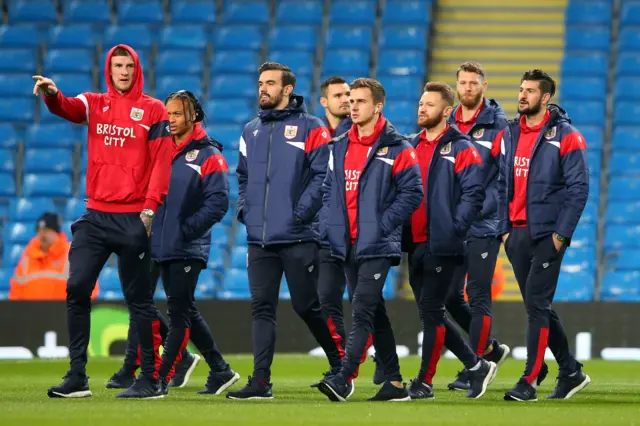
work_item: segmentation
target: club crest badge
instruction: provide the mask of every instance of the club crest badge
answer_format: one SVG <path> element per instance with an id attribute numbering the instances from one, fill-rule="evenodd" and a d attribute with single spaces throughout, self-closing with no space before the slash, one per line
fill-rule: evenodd
<path id="1" fill-rule="evenodd" d="M 554 126 L 546 132 L 545 133 L 544 135 L 545 139 L 549 140 L 554 139 L 557 133 L 557 128 L 558 127 Z"/>
<path id="2" fill-rule="evenodd" d="M 143 117 L 144 113 L 144 110 L 137 108 L 133 107 L 135 108 L 132 108 L 130 114 L 130 118 L 135 121 L 141 121 Z"/>
<path id="3" fill-rule="evenodd" d="M 190 162 L 194 161 L 197 157 L 199 152 L 200 151 L 196 149 L 188 152 L 187 153 L 185 159 L 186 157 L 186 161 Z"/>
<path id="4" fill-rule="evenodd" d="M 474 137 L 472 138 L 478 139 L 482 138 L 484 134 L 484 128 L 480 128 L 482 129 L 477 129 L 477 130 L 473 132 L 472 136 Z"/>
<path id="5" fill-rule="evenodd" d="M 296 137 L 297 136 L 298 126 L 288 125 L 286 125 L 285 128 L 284 133 L 284 137 L 287 139 L 292 139 Z"/>
<path id="6" fill-rule="evenodd" d="M 384 147 L 379 149 L 378 149 L 376 153 L 376 156 L 384 156 L 388 154 L 388 147 Z"/>
<path id="7" fill-rule="evenodd" d="M 449 143 L 448 143 L 441 147 L 440 152 L 441 155 L 445 155 L 450 154 L 452 149 L 452 145 L 450 141 Z"/>

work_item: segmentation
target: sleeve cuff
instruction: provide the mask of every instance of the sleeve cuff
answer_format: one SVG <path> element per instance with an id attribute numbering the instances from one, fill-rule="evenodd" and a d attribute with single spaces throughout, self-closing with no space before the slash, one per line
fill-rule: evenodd
<path id="1" fill-rule="evenodd" d="M 157 210 L 160 204 L 154 200 L 150 199 L 147 198 L 143 206 L 143 209 L 150 209 L 155 213 Z"/>

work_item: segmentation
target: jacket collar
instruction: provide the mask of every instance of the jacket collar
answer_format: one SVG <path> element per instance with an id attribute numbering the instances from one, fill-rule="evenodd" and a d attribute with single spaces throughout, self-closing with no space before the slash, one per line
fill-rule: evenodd
<path id="1" fill-rule="evenodd" d="M 479 113 L 474 124 L 487 125 L 493 125 L 498 117 L 502 117 L 506 122 L 507 118 L 502 108 L 497 101 L 485 97 L 483 101 L 482 109 Z M 454 108 L 447 121 L 451 124 L 455 124 L 457 111 L 461 108 L 460 104 Z"/>
<path id="2" fill-rule="evenodd" d="M 306 107 L 304 101 L 304 97 L 300 95 L 293 94 L 287 107 L 282 110 L 268 109 L 261 109 L 258 114 L 259 117 L 262 122 L 277 121 L 281 121 L 285 119 L 294 113 L 306 113 Z"/>

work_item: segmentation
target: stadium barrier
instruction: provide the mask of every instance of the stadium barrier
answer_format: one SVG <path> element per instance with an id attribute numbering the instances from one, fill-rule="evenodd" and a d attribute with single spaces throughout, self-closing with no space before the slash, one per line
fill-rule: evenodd
<path id="1" fill-rule="evenodd" d="M 640 334 L 637 329 L 640 322 L 640 303 L 588 302 L 584 303 L 558 303 L 554 305 L 566 328 L 572 350 L 580 360 L 599 358 L 614 360 L 640 360 Z M 0 302 L 0 359 L 63 358 L 68 356 L 66 316 L 66 304 L 59 302 Z M 249 301 L 228 301 L 212 300 L 197 303 L 202 314 L 211 327 L 222 353 L 251 353 L 251 310 Z M 93 305 L 89 357 L 119 356 L 123 354 L 128 325 L 128 313 L 122 302 L 98 302 Z M 520 303 L 495 302 L 493 334 L 501 341 L 512 347 L 514 357 L 522 359 L 526 356 L 525 338 L 526 318 L 524 307 Z M 289 301 L 280 300 L 278 308 L 278 335 L 275 349 L 280 352 L 317 353 L 316 343 L 303 322 L 296 316 Z M 396 300 L 387 302 L 387 307 L 396 335 L 399 355 L 419 354 L 421 341 L 421 332 L 416 305 L 411 301 Z M 158 302 L 159 309 L 166 310 L 165 302 Z M 549 349 L 546 357 L 553 359 Z M 351 312 L 345 303 L 345 312 Z"/>

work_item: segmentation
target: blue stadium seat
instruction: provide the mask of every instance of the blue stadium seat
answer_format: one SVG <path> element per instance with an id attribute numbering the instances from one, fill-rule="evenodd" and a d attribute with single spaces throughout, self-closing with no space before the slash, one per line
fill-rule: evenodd
<path id="1" fill-rule="evenodd" d="M 574 76 L 585 77 L 585 70 L 589 70 L 588 76 L 595 76 L 606 77 L 608 72 L 608 59 L 607 55 L 597 53 L 579 52 L 581 53 L 566 52 L 562 62 L 562 76 Z"/>
<path id="2" fill-rule="evenodd" d="M 212 229 L 211 244 L 221 247 L 228 248 L 229 244 L 229 237 L 226 230 L 222 227 L 218 227 L 214 226 Z"/>
<path id="3" fill-rule="evenodd" d="M 372 29 L 368 27 L 335 27 L 333 28 L 329 28 L 325 37 L 325 44 L 328 49 L 344 48 L 355 49 L 370 50 L 372 43 Z"/>
<path id="4" fill-rule="evenodd" d="M 209 260 L 206 267 L 217 273 L 224 273 L 225 268 L 226 254 L 226 250 L 218 245 L 212 244 L 210 247 Z"/>
<path id="5" fill-rule="evenodd" d="M 430 20 L 431 12 L 431 3 L 429 2 L 412 0 L 389 0 L 386 3 L 382 16 L 382 21 L 383 25 L 414 25 L 427 26 Z"/>
<path id="6" fill-rule="evenodd" d="M 609 201 L 606 208 L 605 217 L 605 223 L 610 224 L 636 224 L 640 223 L 640 201 Z"/>
<path id="7" fill-rule="evenodd" d="M 554 297 L 554 302 L 585 302 L 593 300 L 595 278 L 593 273 L 580 271 L 581 272 L 572 273 L 564 272 L 560 274 L 556 291 Z"/>
<path id="8" fill-rule="evenodd" d="M 322 72 L 328 74 L 335 74 L 339 75 L 348 74 L 369 75 L 369 69 L 370 55 L 368 51 L 352 50 L 331 50 L 326 52 L 325 58 L 323 62 L 323 67 Z"/>
<path id="9" fill-rule="evenodd" d="M 203 270 L 200 274 L 198 280 L 196 289 L 196 293 L 202 298 L 211 298 L 215 297 L 216 293 L 216 289 L 211 271 L 207 270 Z"/>
<path id="10" fill-rule="evenodd" d="M 416 108 L 415 101 L 397 101 L 385 105 L 383 112 L 387 119 L 394 125 L 399 124 L 404 125 L 415 122 Z"/>
<path id="11" fill-rule="evenodd" d="M 640 94 L 640 78 L 632 77 L 617 77 L 614 88 L 614 102 L 625 100 L 633 100 L 637 99 Z M 564 88 L 563 93 L 564 95 Z"/>
<path id="12" fill-rule="evenodd" d="M 416 95 L 420 91 L 422 84 L 422 79 L 414 76 L 382 76 L 378 79 L 385 89 L 387 95 L 387 99 L 400 100 L 411 100 L 415 101 Z"/>
<path id="13" fill-rule="evenodd" d="M 24 158 L 24 171 L 27 173 L 41 172 L 52 173 L 56 173 L 73 172 L 73 159 L 71 154 L 68 150 L 59 148 L 30 148 L 25 151 Z"/>
<path id="14" fill-rule="evenodd" d="M 55 212 L 56 208 L 51 198 L 45 197 L 37 197 L 33 198 L 16 198 L 10 200 L 8 212 L 8 217 L 10 221 L 19 222 L 32 222 L 39 218 L 44 212 Z"/>
<path id="15" fill-rule="evenodd" d="M 213 138 L 221 142 L 224 146 L 223 154 L 226 158 L 230 151 L 234 151 L 238 149 L 239 138 L 242 132 L 244 123 L 250 121 L 251 118 L 250 113 L 245 117 L 248 119 L 237 122 L 243 124 L 218 123 L 214 124 L 208 132 Z M 216 106 L 210 107 L 215 110 Z"/>
<path id="16" fill-rule="evenodd" d="M 285 0 L 277 3 L 276 14 L 276 24 L 278 25 L 290 23 L 293 19 L 298 25 L 321 26 L 322 24 L 323 10 L 323 2 L 319 1 L 297 0 L 289 1 Z"/>
<path id="17" fill-rule="evenodd" d="M 246 74 L 240 74 L 238 75 L 224 75 L 214 76 L 211 82 L 209 90 L 209 98 L 243 98 L 241 97 L 248 98 L 257 99 L 257 78 L 252 75 Z"/>
<path id="18" fill-rule="evenodd" d="M 68 199 L 65 207 L 64 218 L 68 221 L 75 221 L 86 212 L 86 206 L 85 201 L 77 198 Z"/>
<path id="19" fill-rule="evenodd" d="M 31 24 L 19 24 L 21 25 L 0 26 L 0 47 L 28 47 L 35 48 L 41 46 L 45 37 L 45 33 L 35 25 Z"/>
<path id="20" fill-rule="evenodd" d="M 619 270 L 622 271 L 626 270 L 635 271 L 639 269 L 640 261 L 640 249 L 628 249 L 626 248 L 622 250 L 617 250 L 605 251 L 605 260 L 606 270 L 611 271 L 615 271 Z"/>
<path id="21" fill-rule="evenodd" d="M 589 171 L 591 178 L 600 176 L 600 172 L 602 167 L 602 153 L 598 150 L 587 150 L 587 162 L 589 167 Z"/>
<path id="22" fill-rule="evenodd" d="M 580 223 L 576 228 L 572 237 L 571 242 L 571 246 L 576 248 L 590 246 L 595 246 L 597 242 L 597 226 L 594 224 L 590 224 Z"/>
<path id="23" fill-rule="evenodd" d="M 9 268 L 5 267 L 0 269 L 0 300 L 7 300 L 9 296 L 10 282 L 10 278 L 13 274 L 13 268 Z"/>
<path id="24" fill-rule="evenodd" d="M 603 279 L 601 291 L 601 298 L 605 301 L 640 301 L 640 285 L 638 284 L 640 281 L 640 271 L 637 270 L 633 271 L 609 271 L 605 272 Z"/>
<path id="25" fill-rule="evenodd" d="M 164 24 L 164 12 L 162 4 L 158 2 L 121 1 L 119 1 L 117 7 L 117 14 L 118 22 L 122 24 L 138 24 L 145 23 L 159 26 Z"/>
<path id="26" fill-rule="evenodd" d="M 237 24 L 241 25 L 245 24 L 258 25 L 267 25 L 269 22 L 270 13 L 269 6 L 266 1 L 250 0 L 251 1 L 239 2 L 233 2 L 225 4 L 222 14 L 222 19 L 224 24 Z"/>
<path id="27" fill-rule="evenodd" d="M 71 72 L 69 73 L 90 73 L 95 67 L 95 59 L 93 51 L 86 49 L 51 49 L 46 52 L 44 58 L 44 74 Z"/>
<path id="28" fill-rule="evenodd" d="M 587 149 L 590 150 L 601 150 L 603 146 L 603 135 L 604 129 L 600 126 L 590 126 L 586 125 L 580 127 L 579 131 L 583 136 L 586 141 Z"/>
<path id="29" fill-rule="evenodd" d="M 335 0 L 332 4 L 330 12 L 330 25 L 362 25 L 373 26 L 375 22 L 377 4 L 373 2 L 357 0 Z"/>
<path id="30" fill-rule="evenodd" d="M 223 289 L 218 294 L 218 298 L 225 300 L 241 299 L 250 299 L 250 295 L 248 278 L 248 274 L 246 268 L 241 269 L 231 269 L 227 270 L 224 279 Z"/>
<path id="31" fill-rule="evenodd" d="M 607 80 L 603 77 L 567 77 L 562 80 L 561 87 L 562 99 L 569 100 L 577 99 L 604 101 L 607 93 Z"/>
<path id="32" fill-rule="evenodd" d="M 5 224 L 4 229 L 4 244 L 22 244 L 26 245 L 35 235 L 35 223 L 17 222 L 10 222 Z"/>
<path id="33" fill-rule="evenodd" d="M 610 200 L 625 200 L 630 201 L 640 199 L 640 179 L 633 177 L 611 177 L 608 191 Z"/>
<path id="34" fill-rule="evenodd" d="M 299 94 L 303 96 L 307 99 L 309 99 L 311 95 L 312 89 L 312 81 L 310 77 L 302 76 L 296 78 L 296 85 L 294 91 L 295 94 Z"/>
<path id="35" fill-rule="evenodd" d="M 72 148 L 74 144 L 83 140 L 81 133 L 76 125 L 68 123 L 44 124 L 34 124 L 28 127 L 24 140 L 26 148 L 50 148 L 59 147 Z"/>
<path id="36" fill-rule="evenodd" d="M 8 196 L 10 197 L 15 196 L 16 190 L 16 185 L 15 178 L 13 173 L 4 173 L 0 172 L 0 196 Z"/>
<path id="37" fill-rule="evenodd" d="M 91 73 L 66 73 L 62 74 L 52 74 L 51 77 L 59 89 L 65 93 L 72 96 L 85 92 L 91 92 L 95 91 L 93 83 L 93 79 Z"/>
<path id="38" fill-rule="evenodd" d="M 271 51 L 268 56 L 268 60 L 273 62 L 286 63 L 292 70 L 296 76 L 308 76 L 312 75 L 315 69 L 315 56 L 312 52 L 306 51 L 285 51 Z M 255 69 L 257 69 L 257 65 Z"/>
<path id="39" fill-rule="evenodd" d="M 80 176 L 78 192 L 77 196 L 81 198 L 86 197 L 86 173 L 84 173 Z"/>
<path id="40" fill-rule="evenodd" d="M 584 51 L 592 53 L 597 51 L 607 53 L 609 52 L 611 47 L 610 32 L 610 28 L 606 27 L 600 27 L 589 26 L 585 27 L 569 27 L 566 29 L 565 40 L 565 51 L 570 52 Z"/>
<path id="41" fill-rule="evenodd" d="M 78 24 L 74 25 L 60 25 L 51 28 L 47 42 L 47 47 L 50 49 L 61 49 L 71 48 L 76 49 L 80 48 L 89 49 L 93 52 L 98 41 L 98 38 L 93 26 L 88 24 Z"/>
<path id="42" fill-rule="evenodd" d="M 200 52 L 187 50 L 165 50 L 157 55 L 156 60 L 155 72 L 160 75 L 186 75 L 196 74 L 201 77 L 203 70 L 203 56 Z"/>
<path id="43" fill-rule="evenodd" d="M 27 73 L 35 72 L 37 68 L 36 62 L 33 50 L 28 48 L 24 49 L 14 48 L 0 48 L 0 73 L 22 72 Z"/>
<path id="44" fill-rule="evenodd" d="M 98 1 L 94 0 L 90 1 L 82 0 L 76 0 L 68 3 L 67 6 L 63 8 L 63 17 L 65 24 L 72 24 L 76 23 L 81 24 L 92 24 L 107 25 L 111 23 L 111 9 L 107 0 Z"/>
<path id="45" fill-rule="evenodd" d="M 213 34 L 214 48 L 216 51 L 223 50 L 244 50 L 248 49 L 258 51 L 262 49 L 263 41 L 263 30 L 259 27 L 254 25 L 252 26 L 236 26 L 220 27 L 215 29 Z"/>
<path id="46" fill-rule="evenodd" d="M 623 125 L 629 125 L 640 126 L 640 105 L 635 101 L 620 101 L 614 103 L 614 126 Z"/>
<path id="47" fill-rule="evenodd" d="M 281 27 L 273 28 L 268 35 L 268 40 L 270 48 L 276 50 L 285 50 L 289 49 L 294 50 L 300 50 L 315 51 L 317 42 L 318 32 L 315 28 L 300 26 L 283 26 Z"/>
<path id="48" fill-rule="evenodd" d="M 102 300 L 120 300 L 124 298 L 122 291 L 121 283 L 118 274 L 117 268 L 105 267 L 101 272 L 98 279 L 99 289 L 98 298 Z"/>
<path id="49" fill-rule="evenodd" d="M 189 90 L 199 99 L 203 97 L 202 78 L 201 76 L 188 75 L 164 76 L 158 75 L 157 77 L 155 97 L 163 100 L 170 94 L 179 90 Z"/>
<path id="50" fill-rule="evenodd" d="M 13 268 L 17 265 L 24 250 L 26 245 L 20 244 L 5 244 L 3 248 L 3 266 Z"/>
<path id="51" fill-rule="evenodd" d="M 619 34 L 619 53 L 630 52 L 628 51 L 634 52 L 640 49 L 640 30 L 632 27 L 633 28 L 622 28 Z"/>
<path id="52" fill-rule="evenodd" d="M 609 1 L 569 1 L 565 13 L 567 25 L 593 25 L 610 26 L 612 21 L 612 3 Z"/>
<path id="53" fill-rule="evenodd" d="M 604 246 L 605 250 L 617 250 L 631 248 L 640 248 L 640 225 L 607 224 L 605 228 Z"/>
<path id="54" fill-rule="evenodd" d="M 0 97 L 0 108 L 3 112 L 2 120 L 6 122 L 10 122 L 14 124 L 23 123 L 32 123 L 35 118 L 35 102 L 32 98 L 22 97 L 24 98 L 8 97 Z"/>
<path id="55" fill-rule="evenodd" d="M 114 46 L 118 44 L 126 44 L 137 50 L 148 51 L 151 47 L 157 37 L 157 34 L 153 35 L 150 28 L 147 25 L 133 24 L 131 25 L 124 25 L 110 26 L 105 32 L 103 43 L 103 49 L 105 54 Z"/>
<path id="56" fill-rule="evenodd" d="M 245 123 L 251 120 L 254 114 L 254 110 L 247 99 L 212 99 L 205 104 L 205 110 L 208 120 L 218 122 Z M 217 132 L 218 126 L 213 126 L 212 130 L 213 134 L 211 135 L 221 135 Z M 234 138 L 238 139 L 240 136 L 241 130 L 235 134 Z M 223 140 L 222 136 L 217 136 Z"/>
<path id="57" fill-rule="evenodd" d="M 236 230 L 236 232 L 234 236 L 234 247 L 245 246 L 247 243 L 247 232 L 245 227 L 243 226 L 239 226 Z"/>
<path id="58" fill-rule="evenodd" d="M 640 74 L 640 55 L 636 52 L 624 52 L 619 54 L 617 59 L 616 66 L 616 76 L 636 76 Z"/>
<path id="59" fill-rule="evenodd" d="M 622 27 L 629 26 L 640 26 L 640 2 L 634 1 L 623 1 L 623 2 L 620 14 L 620 23 Z"/>
<path id="60" fill-rule="evenodd" d="M 203 54 L 207 46 L 208 37 L 205 30 L 202 26 L 192 25 L 165 26 L 160 33 L 159 50 L 170 49 L 196 50 Z"/>
<path id="61" fill-rule="evenodd" d="M 579 126 L 583 124 L 591 125 L 599 123 L 602 123 L 605 118 L 605 101 L 600 102 L 596 101 L 567 100 L 563 102 L 563 108 L 568 111 L 570 111 L 570 116 L 574 125 Z"/>
<path id="62" fill-rule="evenodd" d="M 615 126 L 613 133 L 612 142 L 614 150 L 623 149 L 633 151 L 640 151 L 640 126 Z"/>
<path id="63" fill-rule="evenodd" d="M 216 74 L 233 73 L 257 73 L 259 65 L 259 55 L 257 52 L 250 50 L 240 50 L 238 51 L 225 51 L 215 52 L 211 60 L 211 72 L 214 76 Z M 291 61 L 286 63 L 291 66 Z"/>
<path id="64" fill-rule="evenodd" d="M 640 177 L 640 151 L 634 152 L 612 150 L 609 166 L 609 172 L 610 176 L 617 176 L 622 175 Z"/>
<path id="65" fill-rule="evenodd" d="M 596 264 L 595 247 L 569 247 L 565 253 L 562 264 L 562 271 L 572 273 L 582 271 L 595 272 Z"/>
<path id="66" fill-rule="evenodd" d="M 207 0 L 173 0 L 171 3 L 171 19 L 172 23 L 187 24 L 193 25 L 196 24 L 207 24 L 212 25 L 216 23 L 216 8 L 214 2 Z"/>
<path id="67" fill-rule="evenodd" d="M 19 96 L 33 96 L 32 92 L 33 88 L 33 81 L 30 77 L 23 74 L 0 74 L 0 96 L 4 97 Z"/>
<path id="68" fill-rule="evenodd" d="M 231 268 L 246 269 L 247 265 L 247 245 L 241 246 L 235 246 L 232 251 L 231 256 Z"/>
<path id="69" fill-rule="evenodd" d="M 57 23 L 57 13 L 55 9 L 53 1 L 49 0 L 20 0 L 12 3 L 8 8 L 8 19 L 10 24 L 23 23 L 53 24 Z"/>
<path id="70" fill-rule="evenodd" d="M 25 174 L 23 184 L 23 195 L 26 197 L 42 196 L 63 197 L 70 197 L 72 192 L 72 180 L 70 175 L 64 174 L 42 173 L 38 174 Z"/>
<path id="71" fill-rule="evenodd" d="M 18 140 L 17 139 L 17 135 L 15 129 L 12 124 L 6 123 L 0 123 L 0 135 L 3 135 L 0 139 L 0 148 L 16 148 Z M 2 105 L 1 101 L 0 105 Z"/>
<path id="72" fill-rule="evenodd" d="M 423 52 L 419 51 L 405 50 L 381 50 L 378 61 L 378 75 L 409 75 L 424 76 L 425 72 L 425 61 Z"/>
<path id="73" fill-rule="evenodd" d="M 394 27 L 383 27 L 380 39 L 380 47 L 388 49 L 412 49 L 425 51 L 427 35 L 425 28 L 417 27 Z"/>
<path id="74" fill-rule="evenodd" d="M 14 150 L 4 148 L 0 148 L 0 172 L 13 172 L 15 169 L 16 158 L 16 154 Z"/>

